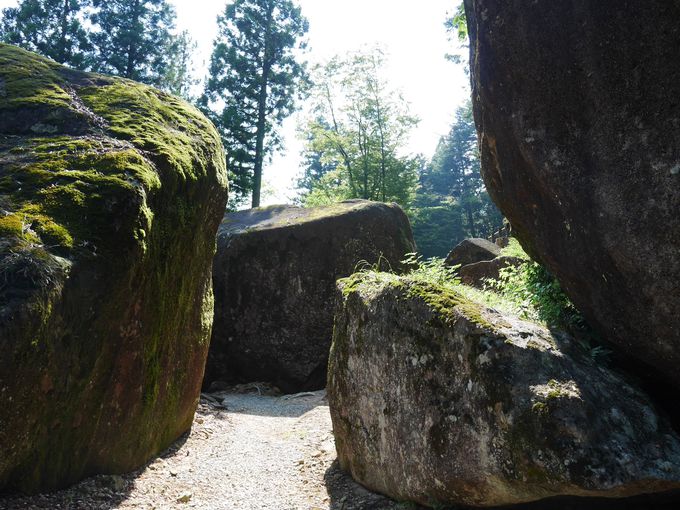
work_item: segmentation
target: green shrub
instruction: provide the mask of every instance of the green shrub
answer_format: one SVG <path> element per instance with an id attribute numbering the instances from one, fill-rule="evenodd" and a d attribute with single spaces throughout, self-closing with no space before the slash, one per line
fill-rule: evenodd
<path id="1" fill-rule="evenodd" d="M 502 255 L 515 256 L 526 261 L 518 267 L 510 267 L 500 270 L 500 279 L 488 281 L 486 291 L 499 294 L 516 306 L 522 318 L 538 320 L 547 326 L 565 329 L 573 334 L 593 359 L 607 359 L 611 351 L 602 346 L 602 339 L 587 322 L 584 317 L 564 292 L 558 280 L 542 265 L 530 259 L 516 239 L 511 239 L 509 245 L 502 250 Z"/>
<path id="2" fill-rule="evenodd" d="M 408 275 L 421 281 L 447 287 L 456 287 L 460 286 L 460 281 L 456 274 L 456 270 L 461 266 L 449 266 L 444 263 L 444 259 L 435 257 L 424 259 L 420 254 L 414 253 L 408 253 L 402 263 L 411 269 Z"/>

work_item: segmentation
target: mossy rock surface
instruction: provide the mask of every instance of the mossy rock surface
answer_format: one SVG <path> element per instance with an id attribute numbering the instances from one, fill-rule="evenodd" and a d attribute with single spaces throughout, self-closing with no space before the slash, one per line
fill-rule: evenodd
<path id="1" fill-rule="evenodd" d="M 206 386 L 215 381 L 270 381 L 287 392 L 324 388 L 326 379 L 326 368 L 332 333 L 335 283 L 338 278 L 348 276 L 361 264 L 379 264 L 398 270 L 406 254 L 415 250 L 409 220 L 397 205 L 359 200 L 352 200 L 325 207 L 304 208 L 289 206 L 274 206 L 226 214 L 218 232 L 218 248 L 213 270 L 215 297 L 215 323 L 206 372 Z"/>
<path id="2" fill-rule="evenodd" d="M 356 274 L 339 282 L 333 342 L 330 354 L 327 390 L 340 466 L 364 486 L 400 501 L 410 501 L 437 508 L 447 506 L 488 507 L 526 503 L 552 497 L 593 497 L 616 498 L 680 489 L 680 438 L 647 395 L 616 373 L 597 364 L 576 347 L 574 340 L 564 335 L 554 335 L 542 327 L 500 314 L 464 298 L 452 289 L 416 277 L 370 272 Z"/>
<path id="3" fill-rule="evenodd" d="M 31 492 L 62 487 L 92 473 L 112 473 L 135 469 L 189 428 L 199 394 L 212 323 L 211 262 L 215 245 L 214 236 L 225 206 L 227 190 L 223 150 L 214 127 L 194 108 L 179 99 L 131 81 L 69 70 L 41 57 L 9 45 L 0 45 L 0 452 L 0 490 Z"/>

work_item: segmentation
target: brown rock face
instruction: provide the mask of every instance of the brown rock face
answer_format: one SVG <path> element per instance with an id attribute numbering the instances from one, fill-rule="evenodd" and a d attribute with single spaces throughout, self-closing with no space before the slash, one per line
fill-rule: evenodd
<path id="1" fill-rule="evenodd" d="M 333 326 L 333 305 L 336 279 L 353 273 L 362 261 L 372 264 L 382 260 L 381 265 L 398 269 L 406 253 L 413 252 L 415 248 L 408 219 L 397 205 L 355 200 L 329 206 L 305 209 L 291 206 L 277 206 L 226 214 L 218 233 L 218 249 L 213 268 L 215 296 L 215 322 L 206 371 L 205 385 L 215 381 L 269 381 L 289 392 L 325 387 L 327 361 Z"/>
<path id="2" fill-rule="evenodd" d="M 556 2 L 523 2 L 499 0 L 465 0 L 470 32 L 475 117 L 481 141 L 482 173 L 489 192 L 513 226 L 513 231 L 528 252 L 547 266 L 588 320 L 625 353 L 653 368 L 655 372 L 680 386 L 680 213 L 680 35 L 680 3 L 660 0 L 618 2 L 595 0 L 567 0 Z"/>
<path id="3" fill-rule="evenodd" d="M 453 290 L 414 278 L 371 273 L 354 275 L 341 281 L 329 367 L 328 396 L 340 466 L 366 487 L 401 501 L 408 500 L 437 508 L 452 504 L 482 507 L 522 503 L 557 496 L 593 496 L 616 498 L 680 488 L 680 438 L 646 395 L 612 371 L 593 362 L 567 335 L 555 336 L 542 327 L 491 311 L 461 297 Z M 651 508 L 643 503 L 637 506 L 614 505 L 610 508 Z"/>
<path id="4" fill-rule="evenodd" d="M 517 267 L 525 261 L 519 258 L 510 256 L 500 256 L 491 260 L 487 260 L 474 263 L 463 266 L 458 269 L 457 274 L 463 284 L 481 288 L 485 286 L 487 280 L 499 280 L 501 270 L 510 267 Z"/>
<path id="5" fill-rule="evenodd" d="M 485 239 L 479 238 L 469 238 L 463 240 L 453 248 L 446 258 L 445 263 L 450 266 L 459 265 L 463 266 L 483 261 L 491 260 L 500 255 L 501 248 L 493 243 Z"/>

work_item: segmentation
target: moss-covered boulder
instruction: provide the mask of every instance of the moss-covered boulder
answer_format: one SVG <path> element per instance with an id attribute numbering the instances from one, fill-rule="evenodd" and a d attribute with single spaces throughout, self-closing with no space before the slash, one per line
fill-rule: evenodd
<path id="1" fill-rule="evenodd" d="M 561 495 L 615 498 L 680 488 L 680 438 L 645 394 L 612 371 L 598 365 L 565 336 L 552 336 L 546 329 L 484 308 L 462 297 L 451 286 L 441 286 L 421 277 L 368 273 L 341 280 L 332 348 L 329 363 L 328 396 L 340 465 L 362 484 L 398 500 L 409 500 L 430 506 L 465 505 L 480 507 L 520 503 Z"/>
<path id="2" fill-rule="evenodd" d="M 61 487 L 91 473 L 127 471 L 139 466 L 189 428 L 198 398 L 212 325 L 211 262 L 215 245 L 215 233 L 227 201 L 223 150 L 214 127 L 194 108 L 179 99 L 131 81 L 73 71 L 13 46 L 0 45 L 0 453 L 0 490 L 36 491 Z"/>
<path id="3" fill-rule="evenodd" d="M 215 381 L 269 381 L 288 392 L 325 387 L 327 358 L 332 336 L 335 283 L 338 278 L 350 275 L 359 264 L 377 264 L 398 269 L 406 253 L 413 252 L 415 248 L 408 219 L 399 206 L 360 200 L 353 200 L 326 207 L 304 208 L 288 206 L 277 206 L 227 214 L 219 228 L 217 253 L 213 271 L 215 295 L 215 322 L 206 372 L 206 386 Z"/>

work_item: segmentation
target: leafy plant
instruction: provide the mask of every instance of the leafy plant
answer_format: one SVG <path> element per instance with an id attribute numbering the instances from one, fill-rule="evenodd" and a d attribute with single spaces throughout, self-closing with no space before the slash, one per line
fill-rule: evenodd
<path id="1" fill-rule="evenodd" d="M 538 320 L 550 327 L 564 328 L 574 334 L 583 349 L 595 361 L 606 362 L 612 351 L 603 346 L 601 337 L 596 333 L 564 292 L 558 280 L 542 265 L 530 259 L 516 239 L 512 238 L 508 246 L 502 250 L 501 255 L 512 256 L 525 260 L 519 267 L 509 267 L 501 270 L 499 279 L 487 281 L 487 290 L 499 294 L 516 305 L 520 311 L 520 317 Z"/>
<path id="2" fill-rule="evenodd" d="M 460 286 L 460 280 L 456 275 L 456 270 L 461 266 L 449 266 L 444 263 L 444 259 L 440 258 L 435 258 L 423 259 L 422 256 L 416 253 L 408 253 L 402 263 L 407 267 L 412 268 L 408 275 L 417 278 L 418 280 L 442 286 Z"/>
<path id="3" fill-rule="evenodd" d="M 419 120 L 409 113 L 409 106 L 398 90 L 392 89 L 385 77 L 386 57 L 380 47 L 371 50 L 355 52 L 343 58 L 337 56 L 314 70 L 311 90 L 311 116 L 299 130 L 305 142 L 304 156 L 307 166 L 299 183 L 302 194 L 301 202 L 306 206 L 326 204 L 350 198 L 396 202 L 406 209 L 412 204 L 417 186 L 417 174 L 422 162 L 420 157 L 402 154 L 409 135 Z"/>

